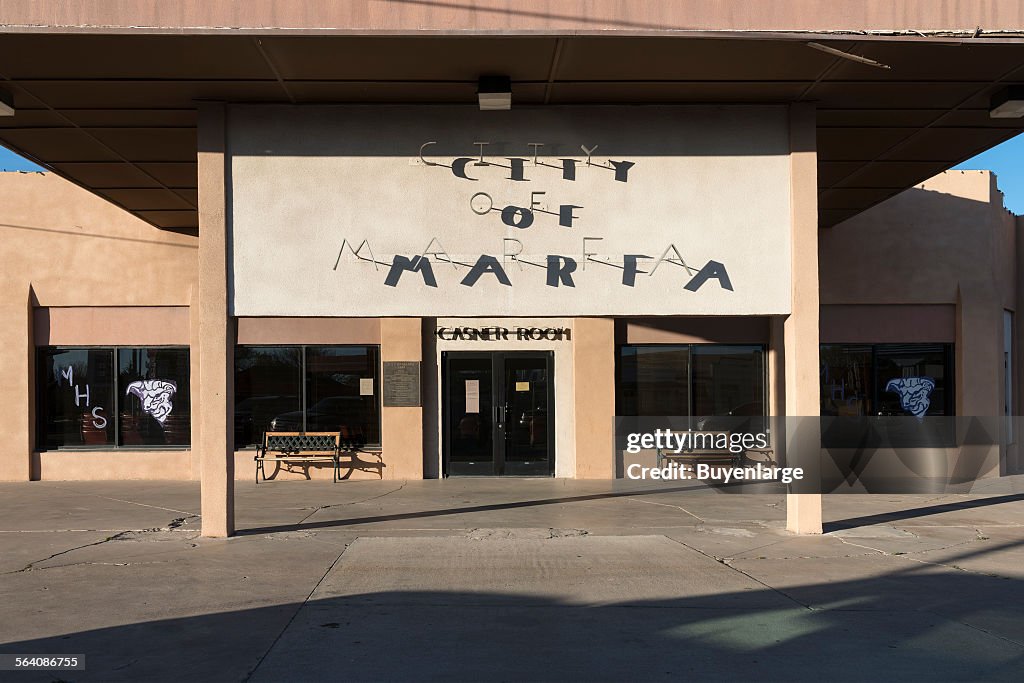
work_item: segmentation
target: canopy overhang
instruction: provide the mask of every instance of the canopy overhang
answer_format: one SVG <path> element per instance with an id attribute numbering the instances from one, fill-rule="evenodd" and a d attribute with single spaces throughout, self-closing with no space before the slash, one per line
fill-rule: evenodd
<path id="1" fill-rule="evenodd" d="M 162 229 L 197 230 L 196 103 L 205 100 L 245 103 L 476 103 L 480 74 L 506 74 L 512 79 L 513 105 L 776 103 L 815 102 L 818 110 L 819 209 L 821 226 L 829 227 L 1023 131 L 1024 119 L 990 118 L 991 97 L 1007 86 L 1024 84 L 1024 10 L 1012 3 L 957 3 L 962 6 L 1015 6 L 998 27 L 974 28 L 970 15 L 930 16 L 926 3 L 867 3 L 876 16 L 830 17 L 832 3 L 786 3 L 793 18 L 724 11 L 733 3 L 715 3 L 719 18 L 704 12 L 688 23 L 677 9 L 694 3 L 636 3 L 629 18 L 614 14 L 623 2 L 557 3 L 560 14 L 539 10 L 549 3 L 283 2 L 256 0 L 251 3 L 136 2 L 141 12 L 130 20 L 101 11 L 104 3 L 4 2 L 0 22 L 0 85 L 13 95 L 15 115 L 0 118 L 0 142 Z M 887 6 L 921 5 L 914 30 L 885 28 Z M 358 17 L 354 5 L 366 5 L 368 12 Z M 304 6 L 293 16 L 281 8 Z M 738 3 L 745 7 L 781 3 Z M 797 16 L 802 5 L 810 16 Z"/>

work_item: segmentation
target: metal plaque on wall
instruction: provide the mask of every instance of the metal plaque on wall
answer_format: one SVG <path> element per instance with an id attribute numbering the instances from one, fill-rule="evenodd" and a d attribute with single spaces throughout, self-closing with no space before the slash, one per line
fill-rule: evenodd
<path id="1" fill-rule="evenodd" d="M 383 366 L 383 406 L 388 407 L 421 407 L 420 374 L 420 361 L 384 361 Z"/>

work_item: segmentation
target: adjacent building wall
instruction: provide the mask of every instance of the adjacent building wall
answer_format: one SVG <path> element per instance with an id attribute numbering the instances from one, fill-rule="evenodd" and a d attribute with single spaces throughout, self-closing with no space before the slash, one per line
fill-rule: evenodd
<path id="1" fill-rule="evenodd" d="M 820 231 L 821 342 L 825 343 L 954 342 L 956 414 L 962 416 L 999 416 L 1003 414 L 1003 311 L 1017 312 L 1018 300 L 1017 246 L 1018 220 L 1004 208 L 995 177 L 990 171 L 947 171 L 833 228 Z M 1016 445 L 1003 454 L 1003 465 L 1016 462 Z M 1017 380 L 1014 395 L 1018 397 L 1021 384 Z"/>
<path id="2" fill-rule="evenodd" d="M 0 480 L 23 480 L 32 478 L 189 478 L 192 474 L 188 451 L 165 452 L 159 459 L 148 455 L 121 459 L 98 453 L 49 453 L 33 456 L 35 429 L 34 404 L 35 344 L 111 344 L 110 320 L 118 320 L 125 324 L 121 343 L 179 342 L 182 307 L 189 306 L 190 290 L 196 279 L 196 237 L 158 230 L 109 203 L 53 175 L 41 173 L 5 173 L 0 176 L 0 261 L 0 295 L 4 323 L 0 328 L 0 398 L 7 417 L 0 432 Z M 138 320 L 177 320 L 170 328 L 134 324 Z"/>

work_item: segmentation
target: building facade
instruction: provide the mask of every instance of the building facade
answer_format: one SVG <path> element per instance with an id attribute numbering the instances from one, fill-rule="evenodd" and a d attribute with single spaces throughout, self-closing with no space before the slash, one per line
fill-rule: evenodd
<path id="1" fill-rule="evenodd" d="M 653 207 L 648 178 L 679 178 L 688 164 L 659 157 L 590 154 L 522 157 L 463 152 L 480 131 L 464 132 L 444 150 L 418 129 L 383 154 L 268 155 L 277 141 L 260 129 L 258 155 L 241 139 L 231 156 L 234 216 L 227 238 L 252 247 L 230 249 L 228 378 L 208 380 L 196 360 L 200 335 L 194 298 L 202 262 L 197 237 L 160 231 L 51 174 L 4 174 L 0 179 L 8 259 L 3 290 L 25 295 L 6 303 L 1 384 L 9 416 L 3 437 L 3 479 L 199 479 L 197 432 L 210 427 L 200 397 L 207 382 L 223 393 L 230 408 L 219 437 L 232 444 L 234 479 L 253 478 L 253 450 L 265 431 L 340 431 L 362 448 L 342 473 L 348 479 L 411 479 L 466 475 L 601 478 L 622 477 L 622 455 L 613 445 L 613 415 L 771 415 L 780 400 L 779 336 L 790 292 L 775 296 L 765 279 L 788 281 L 789 241 L 791 207 L 783 200 L 762 243 L 721 229 L 705 244 L 687 237 L 685 225 L 708 225 L 701 204 L 723 210 L 712 186 L 715 172 L 730 177 L 729 192 L 787 194 L 760 184 L 764 176 L 786 185 L 792 167 L 782 109 L 776 154 L 711 161 L 693 172 L 710 184 Z M 992 173 L 950 170 L 826 231 L 820 238 L 820 409 L 824 415 L 904 414 L 886 383 L 909 373 L 935 379 L 927 415 L 1014 415 L 1017 398 L 1018 218 L 1005 210 Z M 675 235 L 639 234 L 616 227 L 622 215 L 642 226 L 644 212 L 666 211 L 680 227 Z M 1020 471 L 1016 442 L 1011 433 L 982 476 Z M 330 477 L 331 468 L 306 465 L 273 469 L 273 479 Z M 702 297 L 722 297 L 731 315 L 707 315 Z M 423 175 L 438 177 L 421 190 L 391 196 Z M 368 168 L 345 172 L 331 166 L 352 156 Z M 376 219 L 400 229 L 361 232 Z M 614 162 L 636 164 L 618 181 Z M 633 203 L 629 183 L 641 186 Z M 519 207 L 512 213 L 489 204 Z"/>
<path id="2" fill-rule="evenodd" d="M 1016 312 L 1016 225 L 977 187 L 950 186 L 942 231 L 920 225 L 911 200 L 883 201 L 1023 130 L 1015 86 L 1024 83 L 1024 14 L 1010 2 L 870 2 L 857 5 L 781 2 L 530 2 L 482 0 L 460 4 L 131 1 L 111 5 L 40 0 L 5 3 L 0 21 L 0 141 L 102 199 L 93 199 L 47 175 L 6 178 L 0 388 L 10 415 L 0 431 L 0 478 L 196 478 L 202 483 L 203 532 L 217 537 L 233 534 L 233 480 L 251 476 L 253 446 L 266 431 L 336 431 L 362 451 L 344 476 L 395 479 L 465 475 L 615 478 L 622 468 L 614 442 L 614 417 L 660 414 L 810 417 L 898 413 L 907 392 L 920 415 L 1012 414 Z M 820 496 L 788 495 L 789 529 L 821 532 Z M 1010 435 L 985 472 L 1008 471 L 1014 459 Z M 786 446 L 817 450 L 817 434 L 802 443 L 787 431 Z M 316 467 L 275 477 L 325 476 Z"/>

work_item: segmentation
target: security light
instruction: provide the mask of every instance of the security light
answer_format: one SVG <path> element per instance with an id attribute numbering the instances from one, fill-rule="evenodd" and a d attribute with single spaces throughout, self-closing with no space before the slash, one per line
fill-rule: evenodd
<path id="1" fill-rule="evenodd" d="M 1010 86 L 999 91 L 992 97 L 990 111 L 990 118 L 1019 118 L 1024 117 L 1024 86 Z"/>
<path id="2" fill-rule="evenodd" d="M 10 92 L 0 88 L 0 116 L 12 116 L 15 114 L 14 99 Z"/>
<path id="3" fill-rule="evenodd" d="M 511 82 L 509 76 L 481 76 L 478 85 L 478 91 L 479 107 L 481 111 L 494 110 L 511 110 Z"/>

